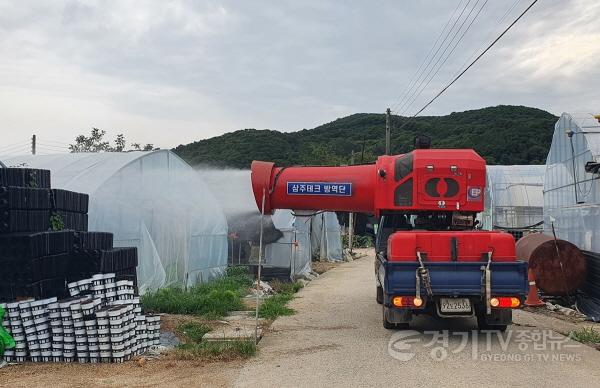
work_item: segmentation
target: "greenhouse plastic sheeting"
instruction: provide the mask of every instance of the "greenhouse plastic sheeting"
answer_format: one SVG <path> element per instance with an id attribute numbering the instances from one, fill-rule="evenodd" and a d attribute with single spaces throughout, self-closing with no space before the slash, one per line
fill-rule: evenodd
<path id="1" fill-rule="evenodd" d="M 324 212 L 313 216 L 311 222 L 311 237 L 313 257 L 317 257 L 321 260 L 333 261 L 335 262 L 343 260 L 343 254 L 341 236 L 341 228 L 336 213 L 332 212 Z"/>
<path id="2" fill-rule="evenodd" d="M 5 161 L 8 166 L 22 165 L 51 170 L 53 187 L 82 192 L 90 194 L 89 230 L 113 232 L 115 246 L 137 246 L 139 256 L 138 279 L 141 292 L 171 285 L 189 285 L 208 280 L 223 272 L 227 264 L 227 225 L 224 213 L 210 191 L 195 171 L 175 154 L 167 150 L 150 152 L 102 153 L 85 153 L 14 157 Z"/>
<path id="3" fill-rule="evenodd" d="M 277 210 L 272 218 L 275 227 L 285 235 L 275 243 L 266 245 L 265 252 L 265 263 L 272 266 L 291 268 L 292 275 L 297 275 L 309 273 L 311 256 L 331 261 L 341 261 L 343 257 L 342 253 L 341 230 L 336 214 L 332 212 L 296 212 L 299 216 L 295 217 L 293 212 L 289 210 Z M 199 169 L 198 173 L 216 195 L 217 199 L 228 216 L 250 215 L 255 214 L 260 216 L 254 197 L 251 184 L 251 170 L 223 169 Z M 298 241 L 298 246 L 294 246 L 294 241 Z M 325 229 L 321 228 L 324 222 Z"/>
<path id="4" fill-rule="evenodd" d="M 545 232 L 552 233 L 551 227 L 553 222 L 558 237 L 567 240 L 582 249 L 594 252 L 600 252 L 600 187 L 599 174 L 585 172 L 585 166 L 586 162 L 600 162 L 600 122 L 590 114 L 583 114 L 571 115 L 564 112 L 556 124 L 551 147 L 547 158 L 544 188 L 544 224 Z"/>
<path id="5" fill-rule="evenodd" d="M 290 276 L 293 278 L 305 276 L 311 272 L 311 241 L 310 236 L 311 220 L 311 216 L 294 216 L 293 212 L 289 210 L 276 210 L 272 217 L 273 225 L 283 233 L 283 237 L 275 242 L 265 246 L 264 263 L 266 265 L 285 268 L 290 268 Z"/>
<path id="6" fill-rule="evenodd" d="M 481 216 L 483 229 L 490 230 L 497 228 L 523 229 L 538 224 L 543 221 L 543 182 L 545 170 L 545 165 L 514 165 L 504 166 L 487 166 L 487 180 L 485 198 L 485 209 Z"/>

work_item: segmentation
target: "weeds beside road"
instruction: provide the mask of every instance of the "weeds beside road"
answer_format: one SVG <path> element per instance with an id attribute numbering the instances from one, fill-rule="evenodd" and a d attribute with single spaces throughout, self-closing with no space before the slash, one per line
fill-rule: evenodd
<path id="1" fill-rule="evenodd" d="M 189 321 L 177 327 L 176 332 L 185 342 L 176 347 L 174 354 L 177 359 L 186 360 L 198 359 L 209 360 L 230 360 L 238 358 L 247 358 L 253 356 L 256 352 L 256 345 L 253 341 L 247 340 L 219 341 L 209 341 L 203 340 L 203 336 L 212 330 L 212 327 L 206 324 Z"/>
<path id="2" fill-rule="evenodd" d="M 181 314 L 197 315 L 209 319 L 219 319 L 233 311 L 246 310 L 242 298 L 249 292 L 253 281 L 245 267 L 230 267 L 224 276 L 209 282 L 190 287 L 186 290 L 180 287 L 165 288 L 145 294 L 141 299 L 141 304 L 145 311 L 156 313 Z M 271 285 L 276 294 L 262 300 L 259 310 L 259 317 L 273 320 L 279 316 L 292 314 L 293 310 L 285 306 L 303 286 L 300 282 L 291 283 L 278 281 L 272 281 Z"/>
<path id="3" fill-rule="evenodd" d="M 574 330 L 570 333 L 569 337 L 577 341 L 582 343 L 595 345 L 600 344 L 600 331 L 597 330 L 590 326 L 591 327 L 586 327 L 576 330 Z"/>
<path id="4" fill-rule="evenodd" d="M 149 292 L 141 297 L 141 304 L 145 311 L 158 313 L 181 314 L 188 314 L 202 316 L 208 319 L 216 319 L 226 316 L 229 312 L 244 309 L 243 299 L 252 283 L 252 279 L 249 275 L 247 269 L 242 267 L 230 267 L 223 277 L 185 289 L 181 287 L 173 287 L 160 289 L 154 292 Z"/>
<path id="5" fill-rule="evenodd" d="M 287 303 L 293 299 L 295 294 L 303 287 L 303 284 L 299 282 L 289 283 L 274 281 L 271 285 L 276 293 L 268 298 L 263 300 L 259 308 L 259 317 L 273 320 L 280 316 L 286 316 L 294 314 L 294 310 L 288 307 L 287 308 Z"/>
<path id="6" fill-rule="evenodd" d="M 228 360 L 238 358 L 246 358 L 252 356 L 257 352 L 255 342 L 247 340 L 209 341 L 203 340 L 204 335 L 215 328 L 215 319 L 223 319 L 231 311 L 247 310 L 242 298 L 250 292 L 253 281 L 247 269 L 243 267 L 233 267 L 228 269 L 224 276 L 209 282 L 191 287 L 186 290 L 182 288 L 167 288 L 146 294 L 142 298 L 141 303 L 146 312 L 195 315 L 207 321 L 201 322 L 189 320 L 178 325 L 174 330 L 183 343 L 175 349 L 174 354 L 177 359 L 185 359 Z M 259 317 L 269 320 L 273 320 L 280 316 L 293 314 L 295 312 L 286 306 L 289 301 L 293 299 L 295 293 L 303 287 L 302 283 L 296 282 L 292 283 L 277 281 L 272 281 L 271 285 L 275 294 L 264 299 L 261 303 L 259 309 Z"/>

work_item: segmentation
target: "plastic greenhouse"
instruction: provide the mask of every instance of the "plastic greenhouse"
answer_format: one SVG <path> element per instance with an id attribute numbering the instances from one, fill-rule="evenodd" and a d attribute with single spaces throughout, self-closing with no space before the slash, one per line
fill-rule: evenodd
<path id="1" fill-rule="evenodd" d="M 482 215 L 482 228 L 486 230 L 500 229 L 509 231 L 521 237 L 523 232 L 543 229 L 543 185 L 545 165 L 519 165 L 501 166 L 487 166 L 487 180 L 485 198 L 485 209 Z"/>
<path id="2" fill-rule="evenodd" d="M 343 260 L 341 241 L 341 229 L 334 212 L 326 212 L 315 215 L 299 212 L 298 216 L 290 210 L 276 210 L 272 217 L 273 225 L 284 234 L 275 242 L 265 246 L 264 264 L 268 266 L 284 268 L 290 268 L 290 276 L 293 278 L 306 276 L 312 271 L 311 267 L 312 257 L 318 257 L 323 260 L 334 261 L 339 261 Z"/>
<path id="3" fill-rule="evenodd" d="M 304 276 L 311 272 L 311 240 L 310 236 L 311 222 L 311 217 L 295 217 L 292 211 L 288 210 L 276 210 L 272 217 L 272 220 L 275 227 L 283 233 L 283 237 L 272 243 L 265 245 L 264 264 L 268 266 L 283 268 L 290 268 L 290 277 Z"/>
<path id="4" fill-rule="evenodd" d="M 311 272 L 311 260 L 315 257 L 322 260 L 339 261 L 343 260 L 341 236 L 341 228 L 335 212 L 298 212 L 297 217 L 292 210 L 276 210 L 271 217 L 274 227 L 284 234 L 276 241 L 265 245 L 264 262 L 265 266 L 280 268 L 289 268 L 291 277 L 305 276 Z M 242 214 L 248 217 L 260 215 L 254 197 L 251 187 L 251 174 L 249 170 L 224 169 L 202 169 L 197 172 L 216 196 L 228 217 Z M 233 255 L 232 264 L 237 264 L 237 250 Z M 259 228 L 258 224 L 248 223 L 249 227 Z M 254 263 L 257 258 L 257 248 L 253 254 Z M 252 246 L 257 247 L 258 242 L 254 241 Z"/>
<path id="5" fill-rule="evenodd" d="M 553 223 L 558 237 L 569 241 L 582 249 L 595 252 L 600 252 L 600 180 L 599 166 L 600 160 L 600 124 L 597 117 L 590 114 L 573 114 L 563 113 L 555 126 L 552 143 L 547 159 L 544 189 L 544 210 L 545 232 L 551 233 Z"/>
<path id="6" fill-rule="evenodd" d="M 343 252 L 341 236 L 341 227 L 336 213 L 332 212 L 325 212 L 313 216 L 311 222 L 311 237 L 313 256 L 322 260 L 338 262 L 343 260 Z"/>
<path id="7" fill-rule="evenodd" d="M 35 156 L 31 155 L 8 158 L 4 161 L 7 166 L 23 166 L 51 170 L 53 187 L 88 193 L 90 197 L 89 220 L 89 230 L 113 232 L 115 246 L 134 246 L 138 248 L 138 281 L 141 293 L 164 286 L 185 284 L 190 285 L 207 280 L 223 272 L 227 264 L 227 225 L 225 216 L 220 206 L 202 180 L 188 164 L 167 149 L 151 152 L 104 153 L 79 153 Z"/>

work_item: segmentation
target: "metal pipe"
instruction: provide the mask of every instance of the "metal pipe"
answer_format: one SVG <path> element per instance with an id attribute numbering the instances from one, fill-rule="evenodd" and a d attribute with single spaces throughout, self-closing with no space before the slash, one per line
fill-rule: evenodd
<path id="1" fill-rule="evenodd" d="M 260 224 L 259 250 L 258 261 L 257 279 L 256 292 L 256 301 L 255 324 L 255 344 L 258 344 L 258 329 L 259 309 L 260 301 L 259 296 L 260 292 L 261 272 L 261 268 L 263 245 L 264 218 L 265 210 L 266 190 L 267 189 L 263 188 L 262 202 Z"/>

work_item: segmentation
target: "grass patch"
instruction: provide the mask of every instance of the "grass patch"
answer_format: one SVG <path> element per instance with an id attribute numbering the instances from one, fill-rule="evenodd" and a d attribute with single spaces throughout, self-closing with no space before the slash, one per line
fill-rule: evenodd
<path id="1" fill-rule="evenodd" d="M 180 345 L 175 349 L 175 355 L 178 359 L 187 360 L 199 359 L 220 360 L 230 360 L 240 358 L 248 358 L 255 355 L 257 349 L 254 341 L 206 341 L 198 343 L 192 342 Z"/>
<path id="2" fill-rule="evenodd" d="M 179 334 L 186 338 L 187 342 L 201 342 L 204 335 L 212 330 L 212 328 L 205 324 L 190 321 L 182 324 L 177 327 L 176 330 Z"/>
<path id="3" fill-rule="evenodd" d="M 373 239 L 372 237 L 368 236 L 353 235 L 353 247 L 356 248 L 370 248 L 374 246 Z M 348 247 L 349 238 L 346 234 L 342 235 L 342 246 L 344 247 Z"/>
<path id="4" fill-rule="evenodd" d="M 279 280 L 273 280 L 270 284 L 273 289 L 276 293 L 293 294 L 297 292 L 303 288 L 303 283 L 298 281 L 294 282 L 283 282 Z"/>
<path id="5" fill-rule="evenodd" d="M 174 352 L 174 356 L 178 359 L 185 360 L 231 360 L 241 358 L 248 358 L 256 354 L 256 346 L 254 342 L 242 340 L 236 341 L 207 341 L 202 339 L 205 334 L 213 329 L 209 325 L 197 322 L 189 321 L 177 326 L 176 331 L 183 337 L 184 343 L 177 346 Z"/>
<path id="6" fill-rule="evenodd" d="M 259 308 L 259 317 L 273 320 L 274 319 L 280 316 L 286 316 L 294 314 L 294 310 L 286 306 L 288 302 L 292 300 L 295 293 L 299 291 L 303 286 L 303 284 L 299 282 L 295 282 L 291 283 L 287 282 L 273 281 L 271 285 L 276 293 L 262 302 Z"/>
<path id="7" fill-rule="evenodd" d="M 259 309 L 259 317 L 269 319 L 274 319 L 280 316 L 285 316 L 294 314 L 294 310 L 285 305 L 293 298 L 293 294 L 275 294 L 262 302 Z"/>
<path id="8" fill-rule="evenodd" d="M 228 269 L 223 277 L 185 289 L 178 287 L 164 288 L 141 296 L 141 304 L 146 311 L 158 313 L 181 314 L 190 314 L 203 316 L 209 318 L 218 318 L 224 316 L 231 311 L 244 309 L 242 299 L 252 282 L 247 269 L 243 267 L 233 267 Z"/>
<path id="9" fill-rule="evenodd" d="M 592 327 L 585 327 L 580 329 L 571 331 L 569 337 L 574 340 L 583 343 L 591 343 L 593 344 L 600 343 L 600 332 L 596 330 Z"/>

